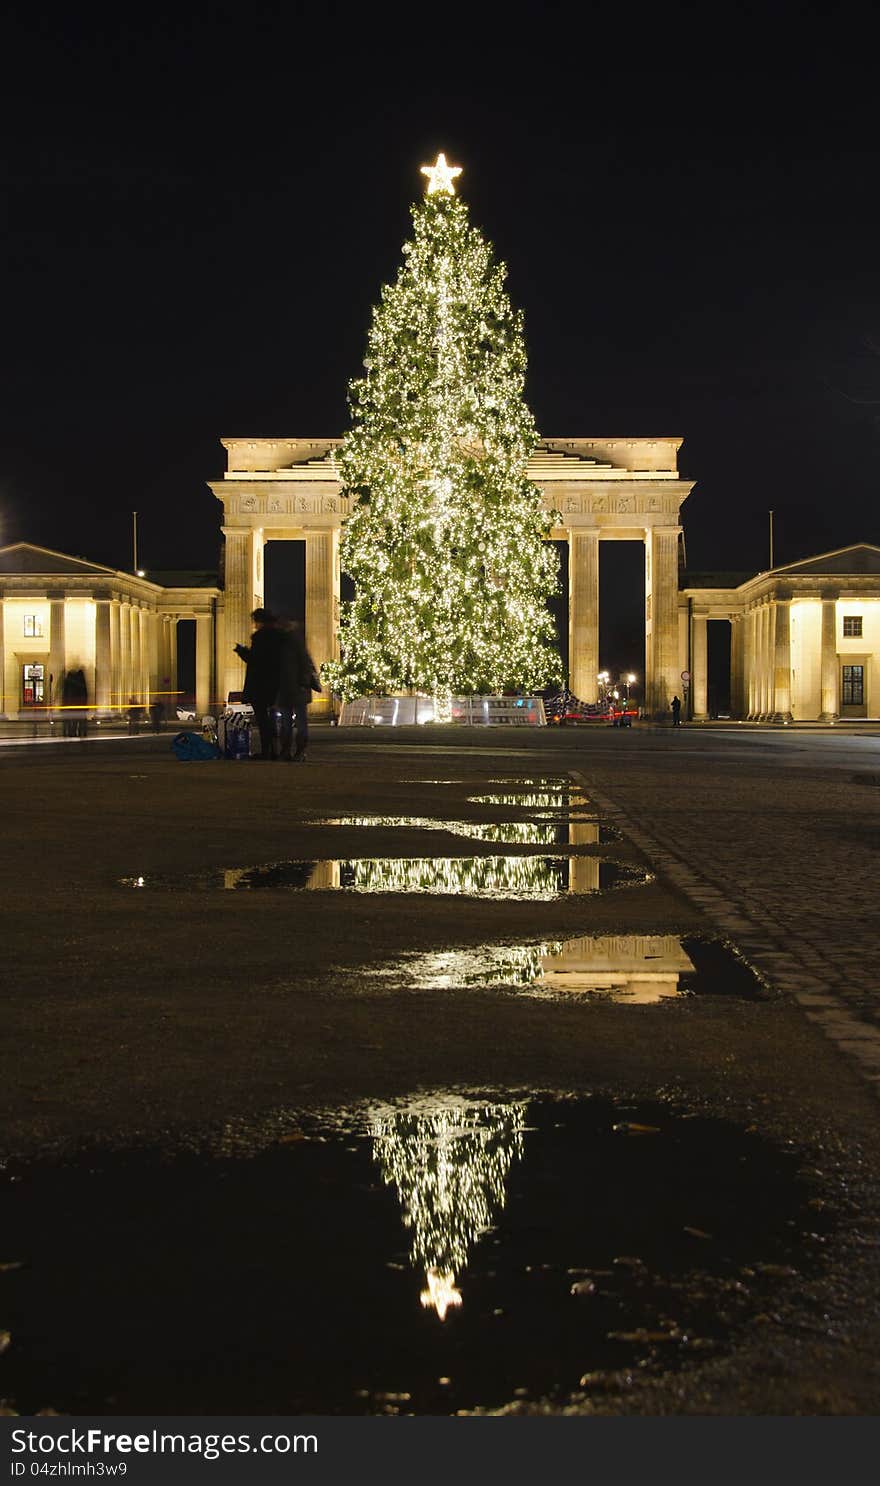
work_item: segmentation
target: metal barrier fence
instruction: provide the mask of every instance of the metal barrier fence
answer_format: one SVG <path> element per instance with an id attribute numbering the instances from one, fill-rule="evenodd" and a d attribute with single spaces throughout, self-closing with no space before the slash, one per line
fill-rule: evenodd
<path id="1" fill-rule="evenodd" d="M 475 726 L 546 726 L 543 698 L 530 696 L 472 696 L 451 698 L 448 715 L 438 715 L 437 705 L 431 696 L 370 696 L 343 703 L 339 719 L 339 726 L 402 726 L 440 723 L 445 724 Z"/>

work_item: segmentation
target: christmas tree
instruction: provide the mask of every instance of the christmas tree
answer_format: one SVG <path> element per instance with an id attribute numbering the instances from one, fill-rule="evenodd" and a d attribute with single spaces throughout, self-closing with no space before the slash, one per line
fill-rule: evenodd
<path id="1" fill-rule="evenodd" d="M 355 582 L 355 598 L 343 607 L 341 626 L 342 659 L 326 668 L 327 681 L 344 698 L 415 691 L 446 700 L 453 695 L 539 689 L 559 679 L 560 669 L 547 599 L 557 589 L 557 557 L 547 538 L 555 518 L 527 476 L 527 461 L 538 440 L 533 420 L 523 398 L 526 361 L 521 314 L 513 310 L 503 287 L 506 271 L 470 220 L 453 184 L 461 169 L 447 166 L 442 153 L 434 167 L 422 167 L 429 181 L 425 197 L 413 207 L 414 240 L 404 245 L 404 261 L 394 284 L 385 286 L 369 332 L 366 376 L 350 384 L 352 425 L 338 457 L 341 481 L 354 506 L 341 538 L 341 565 Z"/>

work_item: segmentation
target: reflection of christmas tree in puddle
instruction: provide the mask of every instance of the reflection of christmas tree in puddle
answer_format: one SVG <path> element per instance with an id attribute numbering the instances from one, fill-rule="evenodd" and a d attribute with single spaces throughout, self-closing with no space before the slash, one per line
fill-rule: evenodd
<path id="1" fill-rule="evenodd" d="M 557 811 L 565 813 L 573 810 L 583 810 L 590 805 L 589 799 L 582 791 L 575 789 L 554 789 L 535 791 L 520 791 L 514 793 L 481 794 L 466 797 L 470 803 L 497 806 L 516 806 L 524 809 Z"/>
<path id="2" fill-rule="evenodd" d="M 443 1321 L 449 1309 L 463 1304 L 456 1282 L 467 1263 L 469 1252 L 482 1233 L 495 1225 L 506 1203 L 506 1182 L 512 1163 L 522 1155 L 525 1104 L 476 1104 L 463 1099 L 441 1103 L 428 1103 L 402 1110 L 375 1110 L 369 1127 L 374 1140 L 374 1153 L 386 1185 L 395 1185 L 401 1205 L 404 1226 L 412 1232 L 410 1255 L 413 1265 L 425 1274 L 425 1286 L 420 1295 L 422 1306 L 433 1309 Z"/>
<path id="3" fill-rule="evenodd" d="M 557 845 L 569 843 L 568 823 L 564 820 L 547 823 L 543 821 L 514 821 L 490 823 L 444 820 L 432 817 L 365 815 L 355 815 L 316 819 L 309 822 L 312 828 L 327 827 L 408 829 L 455 834 L 472 839 L 509 844 Z M 580 843 L 581 838 L 577 833 L 588 833 L 582 836 L 585 844 L 593 844 L 599 840 L 599 824 L 592 822 L 572 824 L 572 842 Z"/>

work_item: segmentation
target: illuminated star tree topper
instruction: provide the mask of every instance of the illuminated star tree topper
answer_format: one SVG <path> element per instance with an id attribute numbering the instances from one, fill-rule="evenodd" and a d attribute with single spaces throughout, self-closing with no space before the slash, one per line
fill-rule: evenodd
<path id="1" fill-rule="evenodd" d="M 524 394 L 526 359 L 521 314 L 512 308 L 504 286 L 506 270 L 474 225 L 452 182 L 462 171 L 439 155 L 435 166 L 422 166 L 428 189 L 412 210 L 414 232 L 395 282 L 384 287 L 371 321 L 364 376 L 350 385 L 351 425 L 337 459 L 341 480 L 352 507 L 341 538 L 341 565 L 355 582 L 355 599 L 341 607 L 342 660 L 325 667 L 326 680 L 343 699 L 417 691 L 446 703 L 451 696 L 538 690 L 560 678 L 548 599 L 557 589 L 557 558 L 548 538 L 554 521 L 526 470 L 538 437 Z"/>
<path id="2" fill-rule="evenodd" d="M 428 177 L 427 195 L 431 195 L 440 192 L 455 195 L 454 180 L 462 174 L 462 168 L 457 166 L 451 167 L 447 165 L 445 154 L 440 151 L 434 166 L 421 166 L 421 173 Z"/>

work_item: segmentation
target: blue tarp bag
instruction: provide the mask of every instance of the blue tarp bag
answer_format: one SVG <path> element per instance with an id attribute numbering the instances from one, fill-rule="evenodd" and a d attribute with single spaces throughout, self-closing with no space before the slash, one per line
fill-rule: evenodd
<path id="1" fill-rule="evenodd" d="M 221 751 L 215 744 L 208 742 L 195 732 L 181 732 L 172 740 L 171 747 L 177 759 L 181 761 L 197 761 L 214 760 L 221 757 Z"/>

